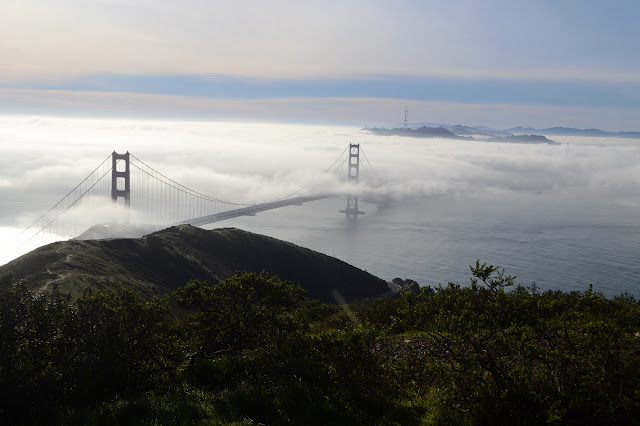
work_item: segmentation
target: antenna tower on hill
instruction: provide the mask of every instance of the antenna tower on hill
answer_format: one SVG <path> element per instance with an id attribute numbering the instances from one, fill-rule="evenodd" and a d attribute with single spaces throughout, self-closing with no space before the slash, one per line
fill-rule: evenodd
<path id="1" fill-rule="evenodd" d="M 407 129 L 408 127 L 408 106 L 405 106 L 404 117 L 404 128 Z"/>

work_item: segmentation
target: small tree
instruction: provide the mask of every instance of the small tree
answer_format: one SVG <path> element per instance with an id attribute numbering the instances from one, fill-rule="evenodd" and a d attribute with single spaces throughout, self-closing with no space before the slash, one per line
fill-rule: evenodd
<path id="1" fill-rule="evenodd" d="M 178 306 L 194 313 L 186 320 L 197 336 L 198 348 L 191 356 L 192 362 L 199 358 L 210 358 L 225 352 L 233 352 L 280 339 L 289 332 L 301 326 L 301 317 L 290 314 L 303 304 L 304 298 L 304 290 L 298 286 L 270 275 L 263 271 L 259 274 L 246 272 L 239 273 L 221 282 L 211 285 L 201 281 L 191 281 L 176 291 L 175 295 Z"/>
<path id="2" fill-rule="evenodd" d="M 186 348 L 181 327 L 170 315 L 167 298 L 143 302 L 132 289 L 122 287 L 113 292 L 85 293 L 77 302 L 77 319 L 68 331 L 75 343 L 75 347 L 72 371 L 78 390 L 76 398 L 82 404 L 119 395 L 130 395 L 157 387 L 166 381 L 184 361 Z"/>

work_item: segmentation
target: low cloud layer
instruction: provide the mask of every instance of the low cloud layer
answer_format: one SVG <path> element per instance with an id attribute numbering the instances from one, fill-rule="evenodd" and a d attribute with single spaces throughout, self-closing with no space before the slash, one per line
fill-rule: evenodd
<path id="1" fill-rule="evenodd" d="M 277 199 L 305 188 L 317 187 L 318 191 L 347 191 L 349 187 L 340 186 L 332 176 L 323 173 L 340 155 L 350 143 L 360 143 L 376 174 L 364 173 L 360 188 L 361 200 L 384 204 L 408 202 L 417 199 L 463 198 L 489 203 L 493 199 L 511 197 L 517 199 L 521 193 L 570 193 L 574 187 L 584 194 L 594 193 L 594 202 L 615 205 L 640 205 L 640 146 L 627 139 L 561 137 L 557 139 L 562 145 L 535 145 L 376 136 L 357 127 L 129 120 L 90 120 L 43 117 L 2 117 L 0 121 L 0 227 L 13 230 L 25 228 L 56 203 L 115 150 L 120 153 L 128 151 L 168 177 L 196 191 L 228 201 L 249 204 Z M 88 220 L 107 221 L 111 214 L 92 204 L 88 210 L 73 213 Z"/>

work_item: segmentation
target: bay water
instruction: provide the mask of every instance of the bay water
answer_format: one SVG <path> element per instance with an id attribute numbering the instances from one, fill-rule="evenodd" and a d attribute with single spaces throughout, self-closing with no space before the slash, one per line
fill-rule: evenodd
<path id="1" fill-rule="evenodd" d="M 347 202 L 339 197 L 262 213 L 255 216 L 238 218 L 216 224 L 216 227 L 232 226 L 282 239 L 338 258 L 387 280 L 397 277 L 414 280 L 423 285 L 435 286 L 451 282 L 467 285 L 471 276 L 469 266 L 477 261 L 503 267 L 508 275 L 517 276 L 516 283 L 527 286 L 534 283 L 542 289 L 586 291 L 592 283 L 593 289 L 611 297 L 627 292 L 640 296 L 640 219 L 636 209 L 616 207 L 612 210 L 604 205 L 595 205 L 574 193 L 531 194 L 525 193 L 484 204 L 482 199 L 413 200 L 386 206 L 360 203 L 360 208 L 366 212 L 355 220 L 339 213 Z"/>

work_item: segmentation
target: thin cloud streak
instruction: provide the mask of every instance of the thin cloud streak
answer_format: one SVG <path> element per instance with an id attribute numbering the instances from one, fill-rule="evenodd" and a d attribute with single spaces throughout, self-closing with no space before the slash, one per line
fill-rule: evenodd
<path id="1" fill-rule="evenodd" d="M 640 108 L 600 107 L 578 106 L 519 105 L 510 103 L 485 103 L 439 102 L 386 98 L 349 97 L 302 97 L 255 99 L 226 99 L 169 95 L 156 95 L 133 93 L 89 92 L 54 90 L 0 89 L 0 114 L 56 115 L 85 117 L 127 117 L 221 121 L 294 122 L 326 122 L 365 125 L 396 125 L 402 123 L 405 105 L 409 107 L 410 124 L 426 122 L 489 126 L 502 129 L 517 126 L 544 128 L 559 126 L 582 128 L 599 128 L 612 131 L 638 131 Z"/>
<path id="2" fill-rule="evenodd" d="M 501 103 L 556 106 L 625 107 L 640 107 L 640 83 L 607 83 L 578 80 L 536 80 L 468 79 L 444 77 L 373 75 L 342 79 L 295 80 L 242 78 L 222 75 L 203 76 L 183 75 L 96 75 L 58 81 L 53 83 L 32 84 L 31 89 L 159 94 L 226 99 L 259 99 L 305 97 L 349 97 L 390 98 L 412 100 L 470 103 Z"/>

